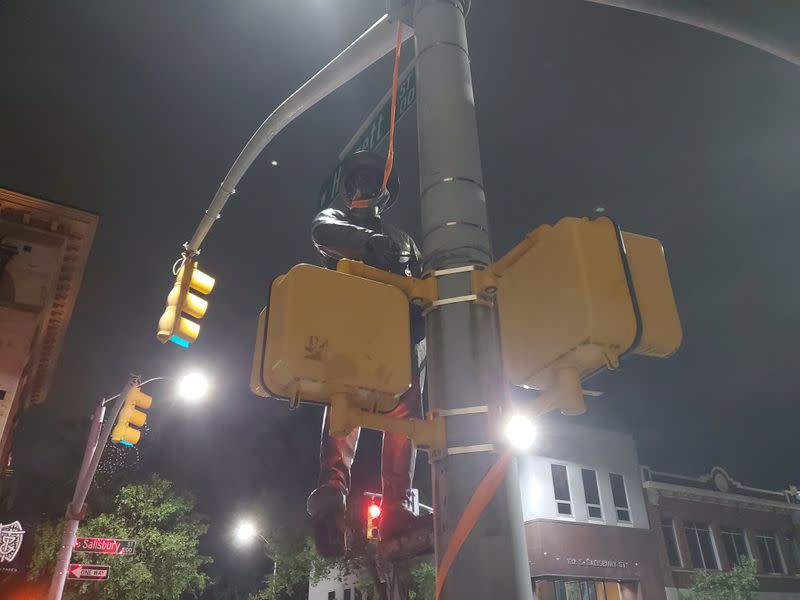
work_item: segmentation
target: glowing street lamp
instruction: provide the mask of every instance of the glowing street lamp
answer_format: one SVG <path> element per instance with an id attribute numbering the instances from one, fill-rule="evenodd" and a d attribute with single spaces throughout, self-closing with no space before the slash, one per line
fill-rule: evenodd
<path id="1" fill-rule="evenodd" d="M 528 450 L 533 446 L 536 436 L 536 427 L 533 421 L 529 416 L 522 414 L 514 414 L 507 420 L 504 432 L 507 440 L 512 447 L 517 451 L 524 452 Z"/>
<path id="2" fill-rule="evenodd" d="M 237 523 L 233 531 L 234 541 L 239 545 L 243 545 L 250 544 L 255 538 L 261 538 L 265 544 L 270 545 L 266 539 L 259 531 L 255 523 L 249 519 L 243 519 Z"/>
<path id="3" fill-rule="evenodd" d="M 143 381 L 137 376 L 131 376 L 121 393 L 101 401 L 94 413 L 85 451 L 72 501 L 68 506 L 65 526 L 48 594 L 48 600 L 61 600 L 67 576 L 67 571 L 77 535 L 78 526 L 83 516 L 80 507 L 84 506 L 87 494 L 97 470 L 98 464 L 110 437 L 114 442 L 129 445 L 134 445 L 139 442 L 141 428 L 145 423 L 148 414 L 139 409 L 149 409 L 152 401 L 151 397 L 141 392 L 141 387 L 154 381 L 173 379 L 169 377 L 155 377 Z M 207 379 L 199 373 L 193 372 L 179 379 L 177 387 L 178 395 L 189 400 L 196 400 L 207 394 L 209 387 Z"/>
<path id="4" fill-rule="evenodd" d="M 193 401 L 198 400 L 206 396 L 210 387 L 208 379 L 202 373 L 196 372 L 191 372 L 178 379 L 177 384 L 177 392 L 179 396 L 187 400 Z"/>
<path id="5" fill-rule="evenodd" d="M 235 544 L 241 547 L 251 544 L 256 538 L 260 538 L 263 542 L 267 550 L 273 554 L 272 558 L 273 566 L 273 577 L 277 571 L 277 560 L 274 556 L 273 547 L 263 534 L 260 531 L 255 521 L 249 518 L 243 518 L 238 521 L 233 530 L 233 537 Z"/>

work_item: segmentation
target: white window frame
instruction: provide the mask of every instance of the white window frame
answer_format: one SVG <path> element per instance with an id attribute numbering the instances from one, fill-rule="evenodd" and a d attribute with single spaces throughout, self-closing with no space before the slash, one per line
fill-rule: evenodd
<path id="1" fill-rule="evenodd" d="M 759 538 L 770 539 L 774 539 L 781 565 L 781 573 L 776 573 L 771 571 L 764 573 L 768 575 L 785 576 L 788 574 L 788 570 L 778 534 L 778 532 L 762 531 L 755 531 L 754 535 L 757 544 Z M 762 555 L 761 560 L 763 567 L 765 561 L 764 557 Z"/>
<path id="2" fill-rule="evenodd" d="M 631 505 L 631 496 L 630 496 L 625 476 L 619 473 L 615 473 L 609 472 L 609 484 L 611 487 L 611 502 L 614 506 L 614 516 L 619 526 L 633 527 L 633 511 Z M 617 507 L 615 501 L 613 491 L 613 484 L 611 484 L 611 475 L 617 475 L 622 479 L 623 490 L 628 507 Z M 629 519 L 626 521 L 620 519 L 618 511 L 620 510 L 627 511 Z"/>
<path id="3" fill-rule="evenodd" d="M 605 523 L 604 513 L 602 505 L 602 498 L 601 496 L 599 475 L 597 469 L 581 466 L 581 485 L 583 489 L 583 498 L 586 508 L 587 514 L 587 518 L 589 521 Z M 588 502 L 583 475 L 584 470 L 592 472 L 594 474 L 595 486 L 597 490 L 598 502 L 597 504 L 591 503 Z M 598 508 L 600 511 L 600 517 L 594 517 L 589 512 L 589 507 Z"/>
<path id="4" fill-rule="evenodd" d="M 550 464 L 550 481 L 553 493 L 553 498 L 555 502 L 556 512 L 557 519 L 572 520 L 576 520 L 574 494 L 569 479 L 569 466 L 564 463 L 554 462 Z M 553 479 L 553 466 L 559 466 L 564 467 L 566 476 L 567 489 L 570 500 L 568 501 L 556 499 L 555 483 Z M 559 504 L 568 504 L 570 508 L 570 514 L 563 514 L 558 511 Z"/>
<path id="5" fill-rule="evenodd" d="M 732 527 L 720 527 L 720 536 L 723 542 L 724 547 L 724 536 L 727 535 L 726 531 L 735 531 L 740 532 L 744 539 L 745 545 L 746 550 L 748 558 L 753 559 L 753 555 L 748 538 L 747 532 L 744 528 L 739 529 Z M 731 564 L 731 569 L 733 569 L 735 565 Z"/>
<path id="6" fill-rule="evenodd" d="M 670 567 L 674 569 L 681 569 L 685 567 L 686 563 L 684 560 L 678 538 L 676 526 L 675 522 L 676 522 L 675 518 L 667 516 L 667 517 L 662 516 L 661 523 L 662 536 L 663 538 L 664 520 L 669 520 L 675 544 L 679 564 L 675 566 L 670 563 Z M 666 539 L 665 541 L 665 547 L 666 545 Z M 667 557 L 669 561 L 669 556 L 667 556 Z"/>
<path id="7" fill-rule="evenodd" d="M 714 569 L 710 569 L 706 567 L 695 567 L 692 563 L 691 568 L 696 569 L 709 570 L 721 570 L 721 564 L 720 557 L 715 538 L 714 531 L 711 523 L 703 523 L 707 527 L 714 556 L 717 565 Z M 691 524 L 691 528 L 694 532 L 700 553 L 703 554 L 702 546 L 700 543 L 697 525 L 698 521 L 684 521 L 683 524 L 684 534 L 687 535 L 687 524 Z M 705 558 L 703 555 L 703 559 L 705 563 Z"/>

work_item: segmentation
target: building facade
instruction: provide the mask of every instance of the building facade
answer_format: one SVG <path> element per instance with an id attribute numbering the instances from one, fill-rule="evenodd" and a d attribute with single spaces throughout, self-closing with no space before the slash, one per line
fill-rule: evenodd
<path id="1" fill-rule="evenodd" d="M 691 585 L 692 574 L 699 569 L 729 570 L 745 557 L 755 559 L 760 589 L 756 600 L 800 600 L 800 497 L 796 488 L 774 491 L 751 488 L 736 481 L 721 468 L 715 466 L 708 475 L 693 477 L 659 472 L 640 465 L 632 436 L 560 422 L 542 424 L 532 454 L 518 457 L 519 478 L 532 586 L 535 600 L 680 600 Z M 333 577 L 310 588 L 310 600 L 355 600 L 355 580 Z"/>
<path id="2" fill-rule="evenodd" d="M 760 588 L 758 600 L 800 600 L 800 553 L 799 540 L 800 506 L 796 487 L 782 492 L 747 487 L 736 481 L 722 468 L 714 467 L 708 475 L 692 477 L 660 472 L 643 466 L 642 479 L 648 502 L 651 521 L 660 533 L 659 553 L 668 600 L 679 600 L 680 592 L 691 586 L 691 573 L 697 569 L 727 570 L 739 564 L 743 558 L 754 559 Z"/>
<path id="3" fill-rule="evenodd" d="M 633 600 L 639 598 L 662 600 L 665 596 L 657 547 L 658 540 L 652 528 L 642 488 L 637 454 L 632 436 L 571 425 L 542 426 L 535 448 L 536 454 L 519 458 L 519 473 L 529 559 L 536 600 Z"/>
<path id="4" fill-rule="evenodd" d="M 15 423 L 21 411 L 28 405 L 45 402 L 66 330 L 74 307 L 98 221 L 97 215 L 6 190 L 0 188 L 0 473 L 7 468 Z"/>
<path id="5" fill-rule="evenodd" d="M 325 577 L 315 584 L 309 586 L 308 600 L 368 600 L 357 587 L 358 577 L 354 574 L 345 574 L 335 568 Z"/>

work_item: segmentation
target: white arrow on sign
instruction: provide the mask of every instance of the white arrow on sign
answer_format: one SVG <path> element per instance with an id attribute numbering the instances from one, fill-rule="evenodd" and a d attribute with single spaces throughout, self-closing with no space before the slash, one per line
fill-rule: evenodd
<path id="1" fill-rule="evenodd" d="M 77 580 L 99 581 L 103 581 L 108 579 L 110 572 L 110 566 L 104 565 L 86 565 L 78 563 L 71 563 L 68 568 L 68 579 Z"/>

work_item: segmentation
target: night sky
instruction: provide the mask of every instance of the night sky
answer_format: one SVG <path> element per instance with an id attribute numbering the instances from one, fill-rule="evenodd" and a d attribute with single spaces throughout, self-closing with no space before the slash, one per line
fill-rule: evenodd
<path id="1" fill-rule="evenodd" d="M 145 376 L 170 375 L 198 364 L 214 377 L 214 397 L 190 410 L 171 397 L 167 384 L 153 384 L 152 430 L 138 447 L 147 472 L 156 471 L 193 490 L 212 527 L 207 543 L 225 577 L 256 583 L 270 564 L 255 553 L 228 551 L 229 529 L 237 514 L 259 510 L 259 498 L 292 484 L 299 498 L 313 486 L 320 411 L 310 406 L 289 414 L 286 405 L 251 395 L 248 384 L 255 325 L 272 279 L 298 262 L 317 262 L 308 232 L 319 188 L 345 142 L 389 86 L 391 63 L 386 58 L 306 114 L 277 137 L 247 175 L 203 247 L 200 267 L 218 278 L 200 338 L 190 352 L 155 340 L 156 324 L 172 282 L 171 267 L 239 150 L 266 114 L 385 12 L 383 0 L 175 0 L 160 2 L 6 0 L 0 4 L 0 186 L 99 213 L 101 222 L 48 403 L 30 410 L 22 419 L 15 451 L 17 469 L 28 490 L 45 491 L 60 512 L 69 489 L 50 483 L 77 469 L 81 451 L 66 451 L 63 432 L 83 420 L 100 397 L 118 392 L 131 371 Z M 775 488 L 800 481 L 796 458 L 799 393 L 794 378 L 800 285 L 797 273 L 796 224 L 800 215 L 800 70 L 748 46 L 686 26 L 577 0 L 475 0 L 468 23 L 483 162 L 494 249 L 499 257 L 538 224 L 589 214 L 600 205 L 626 229 L 663 240 L 684 329 L 684 347 L 670 360 L 630 358 L 622 371 L 596 377 L 587 386 L 605 392 L 577 422 L 634 433 L 643 463 L 664 470 L 699 474 L 719 464 L 745 484 Z M 398 125 L 396 165 L 401 181 L 401 199 L 387 219 L 417 235 L 419 222 L 415 120 L 413 111 Z M 376 436 L 368 436 L 356 476 L 357 486 L 377 486 Z"/>

